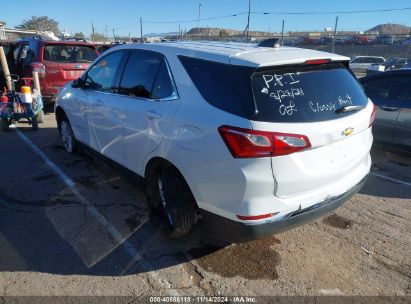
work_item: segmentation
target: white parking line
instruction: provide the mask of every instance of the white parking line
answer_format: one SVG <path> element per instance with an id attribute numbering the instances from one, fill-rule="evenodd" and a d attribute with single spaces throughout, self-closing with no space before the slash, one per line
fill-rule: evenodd
<path id="1" fill-rule="evenodd" d="M 410 183 L 403 181 L 399 180 L 389 177 L 373 172 L 371 172 L 371 174 L 377 177 L 388 180 L 394 182 L 408 186 L 410 186 L 411 188 L 411 183 Z"/>
<path id="2" fill-rule="evenodd" d="M 144 271 L 153 277 L 159 284 L 159 285 L 166 289 L 167 293 L 172 296 L 179 296 L 178 290 L 171 290 L 167 280 L 161 279 L 155 272 L 155 267 L 143 259 L 145 258 L 136 250 L 134 246 L 122 237 L 121 233 L 107 220 L 105 216 L 98 211 L 78 190 L 75 186 L 75 182 L 72 180 L 55 164 L 25 135 L 18 129 L 16 131 L 18 135 L 37 155 L 41 157 L 46 164 L 55 172 L 82 204 L 86 206 L 89 213 L 99 221 L 103 226 L 107 228 L 109 232 L 112 236 L 127 252 L 131 256 L 132 260 L 130 263 L 134 263 L 139 262 Z"/>

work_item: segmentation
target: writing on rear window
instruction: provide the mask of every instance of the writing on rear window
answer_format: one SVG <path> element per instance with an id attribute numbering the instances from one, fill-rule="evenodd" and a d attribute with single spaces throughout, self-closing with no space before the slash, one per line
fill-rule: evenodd
<path id="1" fill-rule="evenodd" d="M 346 106 L 359 105 L 366 105 L 367 100 L 361 89 L 351 74 L 343 67 L 335 65 L 329 68 L 318 69 L 306 67 L 296 68 L 291 72 L 292 68 L 267 70 L 254 73 L 252 77 L 252 83 L 254 98 L 259 112 L 264 116 L 276 117 L 277 121 L 286 121 L 291 120 L 296 122 L 315 121 L 319 121 L 342 117 L 338 110 Z"/>

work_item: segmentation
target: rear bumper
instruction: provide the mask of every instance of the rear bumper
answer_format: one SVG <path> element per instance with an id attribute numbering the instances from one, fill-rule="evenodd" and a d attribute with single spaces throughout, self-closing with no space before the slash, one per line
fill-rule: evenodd
<path id="1" fill-rule="evenodd" d="M 368 176 L 366 176 L 362 181 L 343 194 L 318 203 L 304 209 L 293 212 L 285 216 L 281 219 L 271 223 L 255 225 L 248 225 L 241 222 L 237 222 L 203 210 L 201 210 L 203 225 L 208 234 L 218 239 L 230 242 L 242 242 L 262 238 L 269 235 L 280 233 L 311 221 L 321 216 L 334 210 L 339 207 L 357 193 L 364 185 Z"/>

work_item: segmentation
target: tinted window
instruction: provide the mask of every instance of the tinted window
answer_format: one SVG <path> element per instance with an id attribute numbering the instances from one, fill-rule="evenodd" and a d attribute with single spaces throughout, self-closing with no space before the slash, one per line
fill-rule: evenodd
<path id="1" fill-rule="evenodd" d="M 363 83 L 363 86 L 367 95 L 371 100 L 375 99 L 386 100 L 390 99 L 393 100 L 406 100 L 406 89 L 411 86 L 411 78 L 396 76 L 392 77 L 382 77 L 374 79 L 371 79 Z"/>
<path id="2" fill-rule="evenodd" d="M 114 84 L 114 80 L 116 75 L 117 70 L 124 52 L 114 52 L 104 57 L 97 62 L 89 71 L 85 77 L 85 88 L 93 90 L 101 91 L 106 92 L 115 92 Z"/>
<path id="3" fill-rule="evenodd" d="M 146 98 L 151 98 L 151 94 L 155 80 L 157 76 L 163 58 L 159 55 L 155 53 L 144 51 L 132 51 L 126 64 L 120 84 L 119 93 L 125 95 Z"/>
<path id="4" fill-rule="evenodd" d="M 163 59 L 161 63 L 155 83 L 152 91 L 151 98 L 156 99 L 162 99 L 170 97 L 177 97 L 173 95 L 174 91 L 174 89 L 170 76 L 166 61 Z"/>
<path id="5" fill-rule="evenodd" d="M 368 100 L 359 84 L 352 74 L 342 64 L 326 64 L 328 65 L 305 66 L 299 66 L 283 68 L 270 68 L 258 71 L 252 75 L 252 86 L 254 94 L 256 106 L 259 112 L 258 116 L 260 120 L 272 122 L 315 122 L 335 119 L 354 114 L 355 112 L 340 113 L 338 110 L 346 106 L 367 106 Z"/>
<path id="6" fill-rule="evenodd" d="M 250 76 L 255 69 L 247 67 L 225 64 L 182 56 L 178 56 L 188 74 L 201 95 L 208 103 L 222 110 L 243 117 L 248 117 L 254 113 L 253 106 L 250 82 Z"/>
<path id="7" fill-rule="evenodd" d="M 352 61 L 352 63 L 364 63 L 364 58 L 360 57 L 361 58 L 357 58 Z"/>
<path id="8" fill-rule="evenodd" d="M 384 59 L 380 58 L 368 57 L 370 58 L 367 58 L 366 62 L 369 63 L 384 63 Z"/>
<path id="9" fill-rule="evenodd" d="M 93 48 L 85 46 L 73 45 L 46 45 L 44 48 L 43 59 L 47 61 L 63 63 L 80 63 L 84 62 L 85 63 L 94 61 L 98 56 L 96 52 Z"/>

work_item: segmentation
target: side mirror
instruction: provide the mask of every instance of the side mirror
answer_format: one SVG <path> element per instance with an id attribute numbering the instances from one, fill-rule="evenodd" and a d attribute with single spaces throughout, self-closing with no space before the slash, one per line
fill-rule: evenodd
<path id="1" fill-rule="evenodd" d="M 84 82 L 82 78 L 77 78 L 79 79 L 74 80 L 72 84 L 72 87 L 75 88 L 84 88 Z"/>

